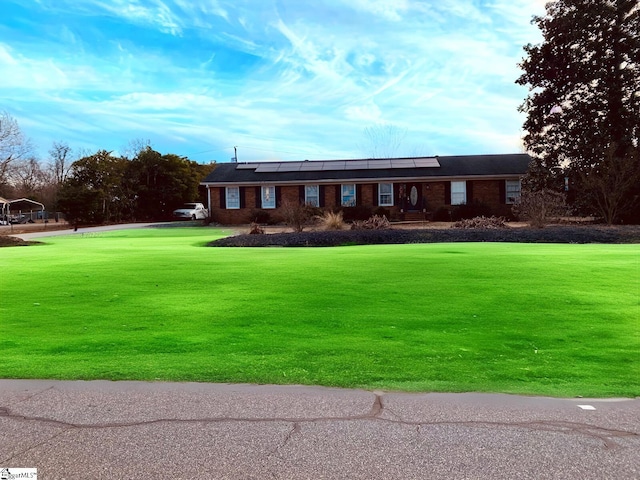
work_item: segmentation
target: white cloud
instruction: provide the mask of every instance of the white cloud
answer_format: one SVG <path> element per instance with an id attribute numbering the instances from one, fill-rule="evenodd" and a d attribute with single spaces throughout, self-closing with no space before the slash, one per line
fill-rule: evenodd
<path id="1" fill-rule="evenodd" d="M 397 22 L 402 21 L 404 15 L 407 11 L 409 7 L 409 2 L 406 0 L 346 0 L 344 6 L 353 8 L 362 12 L 366 12 L 373 15 L 378 16 L 390 21 Z"/>
<path id="2" fill-rule="evenodd" d="M 117 149 L 130 138 L 147 138 L 177 153 L 209 152 L 198 159 L 229 158 L 228 148 L 235 144 L 245 148 L 245 158 L 321 158 L 360 155 L 354 148 L 367 124 L 384 122 L 408 128 L 407 145 L 428 145 L 426 154 L 477 153 L 503 152 L 519 141 L 521 120 L 516 108 L 527 92 L 514 84 L 524 44 L 539 37 L 529 21 L 532 14 L 540 12 L 540 0 L 492 0 L 489 8 L 471 0 L 434 2 L 378 0 L 327 0 L 310 4 L 289 0 L 129 0 L 55 0 L 47 0 L 50 6 L 67 5 L 59 39 L 68 49 L 46 44 L 0 43 L 0 69 L 13 73 L 0 78 L 0 100 L 59 113 L 72 138 L 81 138 L 80 132 L 92 132 L 83 138 L 100 148 Z M 148 45 L 143 37 L 127 37 L 126 27 L 96 48 L 89 32 L 100 31 L 100 18 L 106 14 L 108 19 L 155 29 L 167 41 Z M 34 113 L 31 137 L 65 133 L 58 125 L 53 127 Z M 65 22 L 74 18 L 73 5 L 88 29 L 73 28 Z M 10 99 L 1 90 L 19 93 L 32 101 Z"/>

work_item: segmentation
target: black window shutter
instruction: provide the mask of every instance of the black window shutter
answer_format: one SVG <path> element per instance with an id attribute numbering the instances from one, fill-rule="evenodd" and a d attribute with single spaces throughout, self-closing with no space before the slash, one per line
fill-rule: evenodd
<path id="1" fill-rule="evenodd" d="M 335 193 L 336 203 L 336 207 L 340 207 L 342 203 L 342 201 L 341 192 L 342 188 L 340 184 L 339 184 L 335 186 Z"/>
<path id="2" fill-rule="evenodd" d="M 466 203 L 470 205 L 473 201 L 473 181 L 466 181 L 466 193 L 467 199 Z"/>
<path id="3" fill-rule="evenodd" d="M 504 180 L 500 180 L 499 183 L 500 203 L 505 204 L 506 204 L 506 181 Z"/>
<path id="4" fill-rule="evenodd" d="M 276 207 L 280 207 L 282 204 L 282 196 L 281 187 L 277 186 L 275 187 L 276 201 Z"/>
<path id="5" fill-rule="evenodd" d="M 320 185 L 319 188 L 319 205 L 320 207 L 324 207 L 325 205 L 325 197 L 324 199 L 325 193 L 325 187 L 324 185 Z"/>
<path id="6" fill-rule="evenodd" d="M 262 190 L 260 186 L 256 186 L 255 189 L 255 207 L 258 208 L 262 208 Z"/>
<path id="7" fill-rule="evenodd" d="M 220 197 L 220 208 L 222 209 L 226 209 L 226 188 L 222 187 L 219 189 Z"/>
<path id="8" fill-rule="evenodd" d="M 246 187 L 240 187 L 239 190 L 240 200 L 239 198 L 240 208 L 245 208 L 246 204 L 245 197 L 246 191 L 245 193 Z"/>
<path id="9" fill-rule="evenodd" d="M 305 202 L 305 187 L 304 185 L 300 185 L 299 188 L 299 200 L 300 204 L 304 204 Z"/>
<path id="10" fill-rule="evenodd" d="M 378 206 L 379 204 L 379 184 L 377 183 L 375 184 L 373 184 L 373 204 L 374 206 Z"/>
<path id="11" fill-rule="evenodd" d="M 444 202 L 446 205 L 450 205 L 451 203 L 451 182 L 445 182 L 445 187 Z"/>
<path id="12" fill-rule="evenodd" d="M 362 205 L 362 185 L 360 184 L 356 184 L 356 205 Z"/>

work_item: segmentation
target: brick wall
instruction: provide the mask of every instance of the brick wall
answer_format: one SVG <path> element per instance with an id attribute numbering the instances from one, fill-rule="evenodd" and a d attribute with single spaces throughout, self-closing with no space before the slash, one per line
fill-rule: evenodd
<path id="1" fill-rule="evenodd" d="M 239 209 L 226 209 L 220 208 L 221 189 L 224 195 L 224 188 L 214 187 L 210 189 L 211 213 L 214 221 L 224 224 L 243 224 L 251 221 L 251 212 L 256 210 L 260 200 L 260 190 L 253 187 L 244 187 L 244 207 Z M 490 206 L 495 215 L 510 216 L 511 206 L 501 204 L 501 184 L 505 180 L 473 180 L 471 200 L 484 203 Z M 422 196 L 426 201 L 427 213 L 432 215 L 442 207 L 452 208 L 449 204 L 450 199 L 445 198 L 448 182 L 439 181 L 422 182 L 421 187 Z M 359 194 L 357 200 L 358 205 L 368 205 L 375 211 L 377 184 L 372 183 L 358 185 Z M 326 210 L 338 208 L 341 188 L 340 184 L 323 185 L 324 196 L 321 202 Z M 296 185 L 278 187 L 280 202 L 288 202 L 297 203 L 300 199 L 300 186 Z M 394 198 L 394 207 L 383 207 L 390 211 L 392 218 L 399 218 L 401 214 L 398 199 Z M 278 219 L 278 209 L 265 209 L 273 219 Z"/>

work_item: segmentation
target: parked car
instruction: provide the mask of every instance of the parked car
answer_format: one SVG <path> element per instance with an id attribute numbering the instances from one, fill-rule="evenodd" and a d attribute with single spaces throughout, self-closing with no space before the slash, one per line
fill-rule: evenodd
<path id="1" fill-rule="evenodd" d="M 182 207 L 173 211 L 173 217 L 177 219 L 186 219 L 195 220 L 206 219 L 208 216 L 208 212 L 202 203 L 185 203 Z"/>

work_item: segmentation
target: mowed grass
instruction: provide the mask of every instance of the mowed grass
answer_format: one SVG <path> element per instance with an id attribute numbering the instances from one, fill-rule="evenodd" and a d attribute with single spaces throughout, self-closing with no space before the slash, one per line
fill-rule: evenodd
<path id="1" fill-rule="evenodd" d="M 0 249 L 0 378 L 115 379 L 306 384 L 414 391 L 482 391 L 567 396 L 640 396 L 640 245 L 491 244 L 487 243 L 352 246 L 331 248 L 206 248 L 203 244 L 229 232 L 207 228 L 157 228 L 47 238 L 45 245 Z"/>

